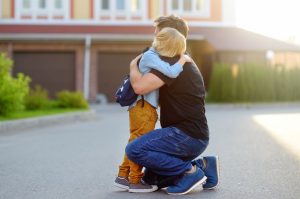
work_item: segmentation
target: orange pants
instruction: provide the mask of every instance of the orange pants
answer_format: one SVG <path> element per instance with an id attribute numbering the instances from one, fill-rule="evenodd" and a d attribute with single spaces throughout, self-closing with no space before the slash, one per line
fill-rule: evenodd
<path id="1" fill-rule="evenodd" d="M 142 106 L 142 100 L 139 100 L 136 105 L 129 110 L 130 133 L 129 142 L 155 129 L 155 125 L 157 121 L 158 117 L 156 109 L 148 103 L 149 102 L 144 101 L 144 106 Z M 124 157 L 123 162 L 119 167 L 119 172 L 118 176 L 123 177 L 129 178 L 129 182 L 133 184 L 139 183 L 141 179 L 143 176 L 142 170 L 142 166 L 136 164 L 128 159 L 127 155 L 125 153 Z"/>

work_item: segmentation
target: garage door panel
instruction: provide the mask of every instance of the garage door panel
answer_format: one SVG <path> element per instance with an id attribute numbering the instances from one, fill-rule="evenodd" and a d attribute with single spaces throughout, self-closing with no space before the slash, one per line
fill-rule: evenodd
<path id="1" fill-rule="evenodd" d="M 56 93 L 62 90 L 68 90 L 75 91 L 75 53 L 71 52 L 14 52 L 14 64 L 13 73 L 15 74 L 21 72 L 28 76 L 32 79 L 31 86 L 40 85 L 46 89 L 47 89 L 51 98 L 55 97 Z"/>
<path id="2" fill-rule="evenodd" d="M 115 93 L 122 80 L 125 76 L 127 74 L 129 74 L 129 65 L 132 59 L 133 59 L 138 55 L 138 51 L 137 53 L 98 53 L 98 69 L 97 73 L 98 83 L 98 93 L 102 93 L 106 95 L 110 103 L 115 101 L 114 96 Z"/>

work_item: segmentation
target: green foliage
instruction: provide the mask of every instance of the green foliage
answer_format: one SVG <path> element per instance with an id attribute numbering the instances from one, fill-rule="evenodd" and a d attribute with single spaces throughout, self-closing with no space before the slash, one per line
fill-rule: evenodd
<path id="1" fill-rule="evenodd" d="M 88 109 L 69 108 L 57 108 L 53 107 L 51 108 L 44 109 L 38 110 L 26 110 L 14 112 L 6 116 L 1 116 L 0 114 L 0 122 L 3 121 L 13 120 L 18 119 L 28 118 L 45 116 L 58 114 L 69 113 L 69 112 L 84 111 Z"/>
<path id="2" fill-rule="evenodd" d="M 5 54 L 1 53 L 0 54 L 0 77 L 8 76 L 11 72 L 13 61 L 5 56 Z"/>
<path id="3" fill-rule="evenodd" d="M 57 93 L 58 106 L 60 107 L 67 108 L 88 108 L 88 104 L 87 102 L 84 98 L 83 94 L 80 92 L 60 91 L 62 92 Z"/>
<path id="4" fill-rule="evenodd" d="M 48 91 L 43 88 L 39 85 L 36 85 L 34 89 L 31 89 L 29 93 L 25 98 L 25 106 L 27 110 L 38 110 L 47 108 L 49 100 L 48 97 Z"/>
<path id="5" fill-rule="evenodd" d="M 0 54 L 0 115 L 7 115 L 12 112 L 16 111 L 21 110 L 24 108 L 24 97 L 28 94 L 29 90 L 29 86 L 30 78 L 25 76 L 22 73 L 18 74 L 16 78 L 12 77 L 11 73 L 12 65 L 13 62 L 3 54 Z"/>
<path id="6" fill-rule="evenodd" d="M 232 66 L 224 64 L 216 64 L 214 66 L 208 94 L 207 100 L 211 102 L 268 102 L 291 101 L 300 101 L 300 86 L 299 82 L 300 74 L 300 68 L 288 69 L 281 66 L 276 66 L 248 64 L 238 66 L 238 74 L 234 77 L 232 70 Z"/>

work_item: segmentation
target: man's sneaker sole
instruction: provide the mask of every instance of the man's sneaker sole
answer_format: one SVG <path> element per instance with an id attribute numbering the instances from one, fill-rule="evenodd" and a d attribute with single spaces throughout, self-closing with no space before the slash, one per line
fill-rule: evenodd
<path id="1" fill-rule="evenodd" d="M 129 188 L 129 186 L 124 185 L 114 182 L 114 185 L 119 188 L 124 190 L 128 190 Z"/>
<path id="2" fill-rule="evenodd" d="M 217 169 L 218 183 L 214 186 L 209 188 L 205 188 L 203 187 L 204 190 L 211 190 L 217 188 L 219 184 L 220 176 L 220 167 L 219 158 L 220 157 L 216 156 L 217 162 L 216 160 L 217 164 L 216 167 L 217 165 Z"/>
<path id="3" fill-rule="evenodd" d="M 129 189 L 128 187 L 128 192 L 133 193 L 148 193 L 153 192 L 159 189 L 158 188 L 156 185 L 152 185 L 152 189 Z"/>
<path id="4" fill-rule="evenodd" d="M 204 184 L 207 179 L 207 177 L 205 176 L 201 179 L 186 191 L 185 192 L 177 193 L 172 193 L 166 192 L 170 195 L 183 195 L 188 193 L 198 186 L 202 184 Z"/>

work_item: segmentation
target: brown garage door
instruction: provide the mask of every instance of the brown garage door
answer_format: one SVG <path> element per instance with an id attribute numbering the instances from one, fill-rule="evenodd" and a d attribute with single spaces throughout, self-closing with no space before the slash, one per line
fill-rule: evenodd
<path id="1" fill-rule="evenodd" d="M 98 53 L 98 73 L 97 71 L 98 79 L 98 93 L 101 93 L 106 95 L 108 99 L 109 102 L 114 102 L 114 95 L 117 89 L 125 75 L 129 73 L 129 67 L 130 61 L 138 55 L 138 53 Z"/>
<path id="2" fill-rule="evenodd" d="M 31 86 L 32 87 L 38 84 L 49 91 L 49 95 L 53 98 L 56 92 L 60 91 L 65 89 L 73 91 L 75 90 L 75 53 L 71 52 L 15 52 L 13 56 L 14 62 L 13 74 L 21 72 L 27 75 L 32 79 Z"/>

